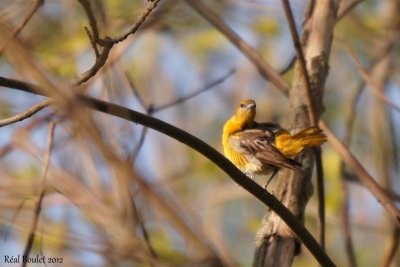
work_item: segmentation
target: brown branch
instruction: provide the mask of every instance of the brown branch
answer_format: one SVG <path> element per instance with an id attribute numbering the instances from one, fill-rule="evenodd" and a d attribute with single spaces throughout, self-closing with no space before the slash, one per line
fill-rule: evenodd
<path id="1" fill-rule="evenodd" d="M 3 43 L 2 47 L 0 47 L 0 54 L 3 52 L 4 48 L 8 45 L 9 41 L 17 36 L 23 29 L 31 19 L 38 9 L 44 4 L 44 0 L 36 0 L 31 10 L 30 11 L 22 21 L 19 26 L 15 29 L 9 38 Z"/>
<path id="2" fill-rule="evenodd" d="M 155 118 L 126 108 L 118 105 L 83 95 L 77 95 L 84 105 L 92 109 L 146 126 L 162 133 L 192 148 L 210 160 L 228 175 L 233 180 L 274 211 L 292 230 L 303 243 L 310 251 L 321 265 L 326 266 L 336 266 L 309 232 L 299 221 L 278 199 L 245 175 L 238 169 L 226 158 L 206 143 L 186 132 L 165 122 Z M 37 90 L 39 86 L 33 86 L 28 83 L 7 79 L 0 77 L 0 86 L 8 85 L 7 87 L 37 94 L 47 92 L 44 90 Z"/>
<path id="3" fill-rule="evenodd" d="M 359 4 L 365 1 L 366 0 L 355 0 L 347 6 L 341 10 L 338 10 L 338 15 L 335 23 L 337 23 L 340 21 L 350 12 Z M 314 2 L 315 0 L 311 1 L 310 0 L 307 8 L 307 11 L 305 12 L 305 16 L 303 24 L 305 26 L 312 13 L 314 6 Z M 280 75 L 283 75 L 291 69 L 296 61 L 297 57 L 293 56 L 289 62 L 289 64 L 281 70 L 279 72 Z M 343 4 L 343 1 L 339 2 Z"/>
<path id="4" fill-rule="evenodd" d="M 92 31 L 91 33 L 85 28 L 90 40 L 92 46 L 95 51 L 96 59 L 95 63 L 90 69 L 83 73 L 81 77 L 76 81 L 75 80 L 74 85 L 79 85 L 87 81 L 95 75 L 105 64 L 112 49 L 114 45 L 126 39 L 130 35 L 135 34 L 140 27 L 145 21 L 152 11 L 156 8 L 158 4 L 161 0 L 156 0 L 142 13 L 134 24 L 128 32 L 121 36 L 113 39 L 110 37 L 100 38 L 96 20 L 91 9 L 90 2 L 87 0 L 78 0 L 83 7 L 87 15 Z M 101 53 L 97 50 L 97 45 L 104 47 Z"/>
<path id="5" fill-rule="evenodd" d="M 146 19 L 151 13 L 158 5 L 161 0 L 153 0 L 147 9 L 142 13 L 134 24 L 126 33 L 119 37 L 111 39 L 114 44 L 118 43 L 125 40 L 128 36 L 136 33 L 140 26 L 144 23 Z"/>
<path id="6" fill-rule="evenodd" d="M 93 50 L 94 50 L 96 59 L 100 56 L 100 53 L 98 49 L 95 41 L 93 36 L 87 27 L 85 25 L 84 29 L 86 32 L 91 43 Z"/>
<path id="7" fill-rule="evenodd" d="M 231 69 L 228 73 L 221 77 L 207 84 L 202 88 L 194 92 L 182 97 L 178 98 L 175 100 L 169 103 L 155 107 L 152 109 L 152 113 L 158 112 L 160 111 L 171 107 L 182 103 L 192 98 L 209 90 L 216 87 L 216 85 L 218 85 L 222 83 L 233 74 L 235 73 L 235 69 Z"/>
<path id="8" fill-rule="evenodd" d="M 312 91 L 310 79 L 307 68 L 306 64 L 306 60 L 304 55 L 302 45 L 299 36 L 297 32 L 295 23 L 292 11 L 288 0 L 282 0 L 282 3 L 289 26 L 293 43 L 296 51 L 297 58 L 299 61 L 300 69 L 302 76 L 304 80 L 307 102 L 309 119 L 313 126 L 317 125 L 318 119 L 316 112 L 315 114 L 314 101 L 311 92 Z M 315 159 L 317 174 L 317 184 L 318 206 L 319 238 L 321 246 L 325 249 L 325 199 L 324 182 L 324 178 L 321 154 L 322 153 L 320 148 L 315 148 L 317 149 L 313 149 Z M 311 17 L 311 13 L 309 16 Z"/>
<path id="9" fill-rule="evenodd" d="M 339 14 L 337 18 L 337 22 L 339 21 L 350 12 L 359 4 L 365 1 L 366 0 L 355 0 L 349 4 L 344 8 L 341 10 L 339 10 Z M 344 1 L 340 2 L 343 3 L 343 2 Z"/>
<path id="10" fill-rule="evenodd" d="M 384 92 L 380 86 L 375 83 L 364 66 L 362 64 L 360 60 L 353 49 L 350 46 L 346 45 L 346 49 L 356 66 L 361 76 L 369 87 L 372 89 L 375 96 L 392 108 L 399 112 L 400 112 L 400 106 L 396 104 L 396 103 L 389 99 L 387 97 L 383 92 Z"/>
<path id="11" fill-rule="evenodd" d="M 83 7 L 88 18 L 90 27 L 92 31 L 90 35 L 93 36 L 90 38 L 93 43 L 98 43 L 100 39 L 99 32 L 96 19 L 92 11 L 90 1 L 86 0 L 78 0 L 79 2 Z"/>
<path id="12" fill-rule="evenodd" d="M 23 258 L 27 258 L 29 255 L 32 248 L 38 223 L 39 217 L 41 212 L 42 204 L 45 193 L 45 181 L 47 174 L 50 162 L 51 152 L 53 144 L 54 132 L 56 123 L 52 121 L 49 124 L 49 131 L 48 138 L 47 149 L 44 161 L 44 165 L 43 167 L 41 181 L 42 179 L 42 185 L 40 190 L 39 197 L 38 201 L 37 201 L 34 215 L 33 222 L 29 235 L 28 240 L 23 253 Z M 28 262 L 23 260 L 22 266 L 25 267 Z"/>
<path id="13" fill-rule="evenodd" d="M 296 51 L 297 58 L 300 64 L 299 64 L 302 76 L 304 80 L 305 86 L 306 97 L 307 97 L 308 111 L 310 122 L 314 127 L 317 123 L 317 117 L 315 113 L 314 102 L 311 93 L 311 84 L 306 64 L 306 59 L 305 59 L 302 47 L 299 36 L 297 32 L 292 11 L 288 0 L 281 0 L 285 13 L 288 22 L 292 40 Z"/>
<path id="14" fill-rule="evenodd" d="M 95 63 L 90 69 L 83 73 L 81 77 L 75 82 L 74 81 L 74 85 L 79 85 L 87 81 L 95 75 L 96 75 L 99 70 L 103 67 L 106 62 L 108 58 L 108 56 L 113 46 L 113 42 L 106 42 L 104 45 L 103 50 L 96 59 Z M 109 39 L 104 39 L 107 40 Z"/>
<path id="15" fill-rule="evenodd" d="M 269 81 L 278 89 L 284 94 L 287 95 L 289 90 L 288 86 L 281 76 L 260 56 L 254 48 L 253 48 L 227 25 L 211 10 L 206 6 L 205 6 L 201 0 L 185 0 L 188 4 L 202 16 L 211 24 L 225 36 L 234 45 L 255 65 L 259 72 L 265 79 Z"/>
<path id="16" fill-rule="evenodd" d="M 343 227 L 345 242 L 346 252 L 349 262 L 349 267 L 356 267 L 357 263 L 352 239 L 350 222 L 349 203 L 349 188 L 348 190 L 345 168 L 345 163 L 342 159 L 340 166 L 341 178 L 340 180 L 342 192 L 342 213 Z M 356 115 L 356 109 L 357 103 L 360 97 L 364 87 L 365 83 L 363 81 L 356 89 L 355 94 L 351 98 L 349 102 L 349 106 L 350 110 L 347 116 L 345 127 L 345 136 L 343 142 L 346 147 L 350 147 L 352 136 L 353 131 L 352 131 Z"/>
<path id="17" fill-rule="evenodd" d="M 41 110 L 49 106 L 52 102 L 52 101 L 48 99 L 36 104 L 25 111 L 11 117 L 1 120 L 0 121 L 0 127 L 2 127 L 16 122 L 21 121 L 32 116 Z"/>
<path id="18" fill-rule="evenodd" d="M 350 152 L 344 144 L 336 137 L 332 131 L 325 122 L 321 120 L 319 123 L 320 128 L 322 129 L 327 136 L 330 143 L 340 155 L 347 164 L 353 168 L 354 172 L 356 172 L 360 180 L 365 187 L 376 197 L 379 202 L 389 213 L 393 215 L 398 224 L 400 224 L 400 210 L 393 204 L 391 199 L 385 191 L 369 174 L 355 157 Z"/>
<path id="19" fill-rule="evenodd" d="M 384 258 L 383 262 L 381 266 L 384 267 L 390 267 L 392 263 L 396 256 L 396 252 L 398 249 L 400 242 L 400 229 L 399 227 L 395 227 L 395 229 L 393 229 L 392 239 L 391 241 L 390 248 L 386 254 Z"/>
<path id="20" fill-rule="evenodd" d="M 134 218 L 137 224 L 139 224 L 140 231 L 141 231 L 146 245 L 150 253 L 153 258 L 157 259 L 158 257 L 151 243 L 148 232 L 144 224 L 144 222 L 139 210 L 132 196 L 132 205 Z"/>

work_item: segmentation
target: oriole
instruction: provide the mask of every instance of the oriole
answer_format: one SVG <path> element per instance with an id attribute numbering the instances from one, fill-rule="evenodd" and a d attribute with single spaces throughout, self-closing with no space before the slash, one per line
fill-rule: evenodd
<path id="1" fill-rule="evenodd" d="M 294 159 L 303 149 L 320 145 L 327 141 L 326 137 L 320 129 L 316 127 L 310 127 L 296 134 L 292 135 L 276 123 L 258 123 L 254 120 L 256 115 L 256 104 L 254 100 L 243 100 L 239 104 L 234 115 L 226 122 L 223 128 L 222 141 L 224 153 L 227 158 L 243 172 L 250 177 L 254 174 L 266 175 L 272 172 L 272 174 L 265 185 L 265 189 L 278 171 L 285 168 L 299 171 L 302 165 Z"/>

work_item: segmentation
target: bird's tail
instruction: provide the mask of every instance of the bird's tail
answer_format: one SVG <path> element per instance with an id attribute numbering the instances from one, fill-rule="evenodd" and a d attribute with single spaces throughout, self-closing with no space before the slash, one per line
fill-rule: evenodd
<path id="1" fill-rule="evenodd" d="M 318 146 L 322 144 L 327 141 L 327 137 L 325 135 L 322 130 L 316 127 L 310 127 L 303 130 L 293 135 L 286 131 L 282 131 L 277 133 L 275 141 L 276 146 L 280 151 L 283 154 L 287 157 L 293 158 L 299 154 L 302 150 L 306 148 Z"/>

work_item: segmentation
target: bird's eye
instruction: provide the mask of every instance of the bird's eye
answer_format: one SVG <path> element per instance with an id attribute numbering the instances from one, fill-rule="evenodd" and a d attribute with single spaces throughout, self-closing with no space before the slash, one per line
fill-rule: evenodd
<path id="1" fill-rule="evenodd" d="M 245 106 L 245 104 L 241 103 L 240 106 L 240 108 L 244 108 Z"/>

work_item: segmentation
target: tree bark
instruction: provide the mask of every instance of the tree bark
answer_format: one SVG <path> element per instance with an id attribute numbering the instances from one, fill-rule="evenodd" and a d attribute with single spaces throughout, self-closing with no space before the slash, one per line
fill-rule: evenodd
<path id="1" fill-rule="evenodd" d="M 316 117 L 318 118 L 324 109 L 322 102 L 325 81 L 328 73 L 328 63 L 338 3 L 332 0 L 315 1 L 314 9 L 310 18 L 304 26 L 303 33 L 303 50 L 306 61 L 306 65 L 311 83 L 311 93 L 314 103 Z M 294 256 L 300 252 L 300 243 L 288 226 L 274 213 L 268 213 L 264 218 L 261 227 L 256 236 L 256 248 L 253 266 L 259 267 L 263 266 L 278 267 L 291 266 Z M 274 194 L 299 220 L 303 222 L 305 207 L 312 194 L 311 176 L 313 167 L 313 156 L 312 151 L 306 151 L 297 159 L 303 164 L 303 174 L 297 174 L 291 172 L 280 172 L 278 184 Z M 306 87 L 300 66 L 296 63 L 293 83 L 289 95 L 289 111 L 284 126 L 291 131 L 296 132 L 310 126 L 306 93 Z"/>

